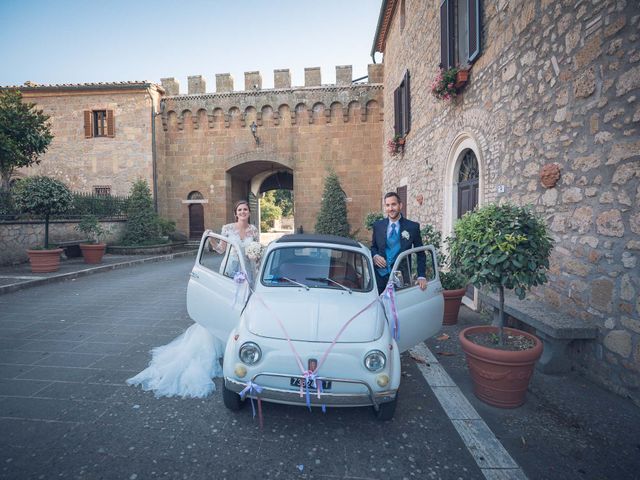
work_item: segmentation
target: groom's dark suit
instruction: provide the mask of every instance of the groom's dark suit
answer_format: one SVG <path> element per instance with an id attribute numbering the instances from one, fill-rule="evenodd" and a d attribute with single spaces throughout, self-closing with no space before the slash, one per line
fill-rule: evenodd
<path id="1" fill-rule="evenodd" d="M 423 246 L 420 234 L 420 228 L 419 223 L 408 220 L 401 216 L 398 222 L 399 226 L 400 242 L 400 253 L 413 248 Z M 372 256 L 379 255 L 386 259 L 388 269 L 392 269 L 393 265 L 388 262 L 394 262 L 396 258 L 390 259 L 386 258 L 387 233 L 389 225 L 389 219 L 385 218 L 374 223 L 373 228 L 371 248 Z M 424 252 L 417 253 L 417 269 L 418 277 L 425 277 L 426 273 L 426 256 Z M 381 275 L 375 267 L 375 275 L 379 293 L 383 292 L 389 279 L 389 272 L 385 275 Z M 408 232 L 409 238 L 405 238 L 404 232 Z M 409 272 L 405 272 L 406 278 L 408 279 Z"/>

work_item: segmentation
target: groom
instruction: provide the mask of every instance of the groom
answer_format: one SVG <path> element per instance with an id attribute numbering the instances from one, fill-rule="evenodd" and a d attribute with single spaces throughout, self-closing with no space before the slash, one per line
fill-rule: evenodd
<path id="1" fill-rule="evenodd" d="M 409 249 L 422 246 L 419 223 L 408 220 L 401 216 L 402 202 L 396 192 L 389 192 L 384 197 L 384 207 L 387 218 L 374 222 L 371 246 L 371 251 L 375 268 L 376 281 L 379 294 L 383 292 L 389 280 L 390 270 L 399 254 Z M 425 275 L 426 265 L 426 256 L 424 252 L 416 253 L 417 261 L 418 283 L 421 289 L 425 290 L 427 283 Z"/>

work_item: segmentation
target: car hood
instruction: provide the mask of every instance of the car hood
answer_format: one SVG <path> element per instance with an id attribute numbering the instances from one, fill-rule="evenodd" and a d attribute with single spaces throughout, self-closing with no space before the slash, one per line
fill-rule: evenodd
<path id="1" fill-rule="evenodd" d="M 254 335 L 275 338 L 284 338 L 288 335 L 291 340 L 304 341 L 332 342 L 346 323 L 355 315 L 373 301 L 372 305 L 350 322 L 346 329 L 341 333 L 338 342 L 368 342 L 380 338 L 384 329 L 385 316 L 382 307 L 373 295 L 356 293 L 350 294 L 328 289 L 295 290 L 290 288 L 278 288 L 279 291 L 265 295 L 261 291 L 251 296 L 243 315 L 246 326 Z"/>

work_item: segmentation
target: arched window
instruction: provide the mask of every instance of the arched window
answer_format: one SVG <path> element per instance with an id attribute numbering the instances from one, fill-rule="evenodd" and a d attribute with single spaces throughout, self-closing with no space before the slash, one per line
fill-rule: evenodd
<path id="1" fill-rule="evenodd" d="M 188 200 L 203 200 L 204 198 L 202 194 L 198 191 L 191 191 L 188 196 Z"/>
<path id="2" fill-rule="evenodd" d="M 462 217 L 465 213 L 474 209 L 478 204 L 479 169 L 477 159 L 475 154 L 472 149 L 467 149 L 462 153 L 460 163 L 458 175 L 458 218 Z"/>

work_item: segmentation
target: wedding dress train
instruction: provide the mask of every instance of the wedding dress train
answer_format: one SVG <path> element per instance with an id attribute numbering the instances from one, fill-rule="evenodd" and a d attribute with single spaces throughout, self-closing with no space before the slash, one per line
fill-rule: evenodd
<path id="1" fill-rule="evenodd" d="M 194 324 L 178 337 L 166 345 L 154 348 L 151 352 L 152 358 L 147 368 L 135 376 L 127 380 L 128 385 L 140 385 L 143 390 L 153 390 L 157 398 L 164 396 L 170 397 L 174 396 L 200 398 L 206 397 L 216 389 L 212 378 L 222 376 L 222 371 L 219 360 L 224 354 L 224 343 L 199 324 Z"/>

